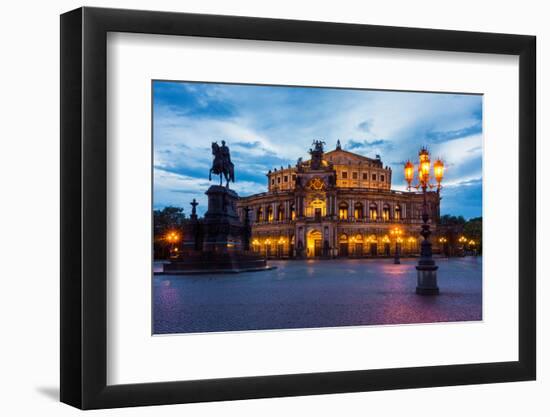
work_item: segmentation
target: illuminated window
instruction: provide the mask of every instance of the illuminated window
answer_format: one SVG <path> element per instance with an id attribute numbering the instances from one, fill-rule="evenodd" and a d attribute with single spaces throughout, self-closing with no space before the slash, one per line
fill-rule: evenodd
<path id="1" fill-rule="evenodd" d="M 290 209 L 291 216 L 291 220 L 295 220 L 296 216 L 296 213 L 294 204 L 291 204 Z"/>
<path id="2" fill-rule="evenodd" d="M 280 221 L 284 220 L 284 207 L 282 204 L 278 206 L 277 217 L 278 220 Z"/>
<path id="3" fill-rule="evenodd" d="M 382 216 L 384 221 L 388 221 L 390 217 L 390 209 L 388 205 L 386 203 L 383 207 L 383 209 Z"/>
<path id="4" fill-rule="evenodd" d="M 339 204 L 339 219 L 346 220 L 344 219 L 348 219 L 348 204 L 344 202 L 343 202 Z"/>
<path id="5" fill-rule="evenodd" d="M 400 205 L 396 205 L 394 212 L 394 216 L 395 220 L 401 220 L 401 209 Z"/>
<path id="6" fill-rule="evenodd" d="M 358 202 L 354 204 L 354 217 L 357 219 L 362 219 L 363 217 L 363 207 L 362 203 Z"/>
<path id="7" fill-rule="evenodd" d="M 263 209 L 260 207 L 257 211 L 257 221 L 259 222 L 263 221 Z"/>
<path id="8" fill-rule="evenodd" d="M 374 203 L 369 206 L 369 218 L 372 220 L 376 220 L 378 215 L 376 203 L 375 205 Z"/>
<path id="9" fill-rule="evenodd" d="M 271 205 L 268 207 L 267 214 L 267 219 L 270 223 L 271 222 L 273 221 L 273 209 Z"/>

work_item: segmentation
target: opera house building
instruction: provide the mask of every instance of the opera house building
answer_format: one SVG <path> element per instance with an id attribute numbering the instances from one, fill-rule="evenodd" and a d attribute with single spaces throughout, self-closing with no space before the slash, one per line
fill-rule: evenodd
<path id="1" fill-rule="evenodd" d="M 266 192 L 240 198 L 237 204 L 239 216 L 251 225 L 251 249 L 272 258 L 312 258 L 393 256 L 396 250 L 402 255 L 415 254 L 419 252 L 421 218 L 423 199 L 422 193 L 392 190 L 392 169 L 384 165 L 380 157 L 371 158 L 356 154 L 342 149 L 339 142 L 334 150 L 324 152 L 323 142 L 315 141 L 309 152 L 312 158 L 306 161 L 298 160 L 297 165 L 271 170 L 267 173 L 268 184 Z M 427 197 L 429 214 L 434 230 L 439 220 L 440 198 L 438 191 L 429 191 Z"/>

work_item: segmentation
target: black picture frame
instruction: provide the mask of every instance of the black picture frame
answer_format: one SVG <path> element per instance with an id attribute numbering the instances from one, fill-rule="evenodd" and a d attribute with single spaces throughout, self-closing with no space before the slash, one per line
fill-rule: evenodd
<path id="1" fill-rule="evenodd" d="M 532 380 L 536 378 L 536 122 L 536 38 L 531 36 L 288 20 L 96 8 L 84 7 L 61 15 L 61 310 L 61 401 L 82 409 L 89 409 L 337 393 Z M 106 51 L 108 32 L 120 32 L 328 44 L 517 55 L 519 59 L 519 293 L 519 361 L 506 362 L 282 375 L 107 386 L 107 304 L 106 266 L 107 250 L 107 122 L 106 99 L 107 90 Z"/>

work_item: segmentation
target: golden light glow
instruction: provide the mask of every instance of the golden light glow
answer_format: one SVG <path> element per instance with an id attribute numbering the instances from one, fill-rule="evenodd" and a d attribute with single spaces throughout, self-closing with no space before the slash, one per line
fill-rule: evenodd
<path id="1" fill-rule="evenodd" d="M 468 239 L 466 237 L 462 236 L 457 240 L 461 243 L 463 243 L 467 242 Z"/>
<path id="2" fill-rule="evenodd" d="M 258 245 L 261 243 L 257 240 L 259 239 L 255 239 L 252 241 L 253 245 Z"/>
<path id="3" fill-rule="evenodd" d="M 409 187 L 410 187 L 412 182 L 414 178 L 414 167 L 413 163 L 409 160 L 405 163 L 404 171 L 405 175 L 405 178 L 407 182 Z"/>
<path id="4" fill-rule="evenodd" d="M 409 243 L 413 243 L 417 241 L 416 240 L 415 238 L 411 236 L 411 237 L 408 238 Z"/>
<path id="5" fill-rule="evenodd" d="M 370 235 L 368 238 L 368 242 L 371 243 L 376 243 L 377 241 L 376 236 L 374 235 Z"/>
<path id="6" fill-rule="evenodd" d="M 434 163 L 434 175 L 436 180 L 438 184 L 442 181 L 444 173 L 444 166 L 443 162 L 439 159 Z"/>
<path id="7" fill-rule="evenodd" d="M 168 242 L 173 243 L 177 242 L 180 239 L 179 234 L 173 231 L 169 232 L 168 232 L 165 238 Z"/>
<path id="8" fill-rule="evenodd" d="M 447 241 L 448 240 L 444 237 L 440 237 L 439 240 L 440 243 L 446 243 Z"/>
<path id="9" fill-rule="evenodd" d="M 393 236 L 399 237 L 400 236 L 404 233 L 403 232 L 400 228 L 396 227 L 395 226 L 392 230 L 391 228 L 390 234 Z"/>
<path id="10" fill-rule="evenodd" d="M 390 241 L 389 237 L 386 235 L 385 235 L 382 240 L 384 243 L 389 243 Z"/>
<path id="11" fill-rule="evenodd" d="M 278 242 L 279 244 L 283 244 L 285 243 L 285 239 L 282 237 L 281 236 Z"/>
<path id="12" fill-rule="evenodd" d="M 265 245 L 271 245 L 271 241 L 270 239 L 266 239 L 264 242 Z"/>
<path id="13" fill-rule="evenodd" d="M 474 240 L 470 240 L 468 243 L 470 244 L 468 245 L 475 246 L 476 242 Z"/>
<path id="14" fill-rule="evenodd" d="M 422 148 L 419 153 L 419 161 L 420 159 L 418 170 L 419 168 L 419 178 L 422 183 L 426 183 L 429 181 L 430 171 L 430 165 L 431 165 L 429 152 L 426 148 Z"/>
<path id="15" fill-rule="evenodd" d="M 399 243 L 402 243 L 403 241 L 404 240 L 400 237 L 397 237 L 396 241 Z"/>

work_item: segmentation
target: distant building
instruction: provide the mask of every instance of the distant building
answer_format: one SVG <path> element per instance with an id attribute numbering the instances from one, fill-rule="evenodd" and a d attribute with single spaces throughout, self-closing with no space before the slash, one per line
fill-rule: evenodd
<path id="1" fill-rule="evenodd" d="M 421 193 L 391 190 L 392 170 L 383 164 L 378 154 L 374 159 L 343 150 L 339 143 L 333 151 L 324 152 L 323 142 L 316 141 L 310 151 L 311 159 L 307 161 L 298 160 L 295 166 L 271 170 L 267 173 L 268 185 L 267 192 L 240 198 L 237 204 L 239 216 L 244 220 L 244 207 L 250 208 L 249 216 L 252 226 L 251 249 L 271 257 L 294 257 L 389 256 L 394 254 L 397 239 L 390 231 L 396 228 L 401 229 L 402 234 L 397 244 L 401 254 L 415 253 L 419 251 L 421 217 L 423 198 Z M 429 192 L 427 196 L 431 223 L 437 226 L 440 210 L 440 198 L 438 192 Z"/>

